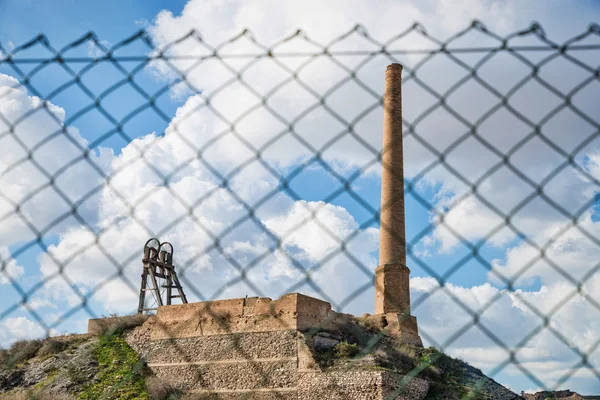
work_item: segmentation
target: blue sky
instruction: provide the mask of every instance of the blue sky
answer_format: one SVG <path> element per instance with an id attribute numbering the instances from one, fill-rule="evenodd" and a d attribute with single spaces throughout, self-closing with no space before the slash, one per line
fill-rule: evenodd
<path id="1" fill-rule="evenodd" d="M 212 45 L 249 26 L 260 40 L 275 41 L 301 27 L 322 43 L 361 22 L 373 36 L 388 38 L 418 20 L 441 39 L 464 28 L 474 17 L 483 21 L 489 29 L 502 35 L 527 27 L 534 20 L 539 21 L 548 35 L 559 42 L 586 30 L 600 15 L 598 1 L 531 2 L 470 0 L 454 8 L 443 2 L 390 1 L 379 7 L 359 2 L 353 10 L 336 1 L 328 5 L 306 4 L 318 11 L 314 18 L 294 1 L 287 8 L 232 1 L 143 1 L 78 2 L 74 1 L 0 1 L 0 45 L 9 52 L 42 32 L 57 51 L 92 30 L 107 48 L 147 27 L 156 45 L 163 45 L 196 27 Z M 174 126 L 180 112 L 193 108 L 192 93 L 165 92 L 156 103 L 167 119 L 148 109 L 129 119 L 130 112 L 148 102 L 127 83 L 103 98 L 102 105 L 115 121 L 126 121 L 122 130 L 131 139 L 152 144 L 152 132 L 161 137 Z M 116 134 L 99 141 L 115 124 L 96 110 L 72 118 L 95 101 L 74 84 L 47 100 L 64 110 L 64 120 L 95 152 L 93 159 L 109 171 L 131 155 L 135 146 Z M 432 228 L 415 249 L 416 257 L 441 275 L 471 252 L 437 226 L 431 212 L 409 194 L 406 201 L 407 235 L 409 239 L 428 227 Z M 288 185 L 300 199 L 282 196 L 265 205 L 261 221 L 273 232 L 284 232 L 301 213 L 300 206 L 325 200 L 341 184 L 322 168 L 312 165 Z M 374 216 L 346 193 L 324 205 L 324 219 L 342 233 L 360 228 L 361 234 L 350 250 L 370 269 L 377 260 L 378 223 L 365 224 Z M 472 257 L 448 279 L 454 295 L 476 309 L 504 288 Z M 504 230 L 479 250 L 482 258 L 502 272 L 513 274 L 536 252 Z M 475 244 L 502 220 L 473 198 L 448 213 L 448 223 Z M 16 281 L 25 289 L 48 277 L 51 264 L 38 244 L 24 252 L 18 251 L 33 238 L 16 239 L 0 236 L 0 249 L 5 246 L 25 272 Z M 550 267 L 540 262 L 515 286 L 543 309 L 568 291 Z M 444 297 L 425 302 L 415 310 L 421 327 L 439 344 L 461 325 L 449 317 L 459 311 Z M 598 248 L 575 233 L 560 237 L 552 253 L 576 277 L 584 276 Z M 565 219 L 542 203 L 533 202 L 517 214 L 513 223 L 542 244 Z M 418 195 L 442 210 L 466 190 L 448 171 L 438 166 L 417 187 Z M 335 304 L 343 304 L 350 292 L 369 280 L 362 272 L 350 271 L 351 262 L 336 259 L 320 278 Z M 531 191 L 504 167 L 481 188 L 484 196 L 505 212 Z M 598 189 L 571 170 L 548 185 L 549 196 L 571 211 Z M 519 334 L 532 329 L 534 318 L 515 299 L 504 293 L 498 309 L 489 314 L 489 324 L 502 318 L 513 321 L 513 326 L 503 327 L 508 343 L 517 343 Z M 197 285 L 204 298 L 212 298 L 215 287 L 237 274 L 216 255 L 209 255 L 207 266 L 200 262 L 186 284 Z M 454 345 L 453 352 L 488 371 L 502 360 L 485 335 L 473 333 Z M 290 267 L 278 259 L 256 270 L 262 294 L 275 298 L 295 283 Z M 524 151 L 514 153 L 515 167 L 536 178 L 559 161 L 543 144 L 532 140 Z M 475 178 L 494 159 L 473 141 L 466 141 L 447 161 L 462 173 Z M 39 294 L 46 303 L 34 311 L 49 324 L 57 324 L 56 317 L 78 305 L 62 282 Z M 26 94 L 45 97 L 73 78 L 61 65 L 51 64 L 34 75 Z M 567 113 L 564 119 L 544 126 L 552 140 L 566 145 L 583 140 L 594 129 Z M 465 129 L 440 112 L 416 130 L 436 147 L 463 133 Z M 330 250 L 326 239 L 311 241 L 314 230 L 291 238 L 286 249 L 308 267 Z M 509 115 L 501 114 L 494 124 L 480 124 L 479 134 L 501 147 L 527 132 Z M 98 63 L 82 76 L 82 82 L 96 97 L 126 76 L 109 63 Z M 232 253 L 242 261 L 251 260 L 253 251 L 268 244 L 248 223 L 229 236 Z M 43 236 L 43 243 L 61 255 L 79 245 L 78 222 L 68 218 L 63 225 Z M 346 164 L 338 172 L 346 177 L 369 157 L 348 140 L 324 155 L 327 162 Z M 99 282 L 80 276 L 115 272 L 98 254 L 71 263 L 77 286 L 85 291 Z M 234 183 L 253 200 L 264 190 L 276 188 L 278 181 L 255 165 Z M 118 204 L 101 197 L 89 201 L 78 211 L 93 225 L 101 226 L 109 217 L 125 213 Z M 375 100 L 354 88 L 331 95 L 331 106 L 350 117 Z M 513 100 L 531 119 L 552 109 L 551 97 L 536 86 Z M 115 187 L 125 189 L 127 198 L 161 184 L 140 167 L 130 168 L 133 172 L 116 179 Z M 469 119 L 491 100 L 472 86 L 447 100 Z M 293 142 L 264 156 L 284 176 L 295 168 L 305 154 Z M 129 297 L 120 298 L 101 293 L 90 301 L 92 315 L 132 311 L 138 304 Z M 185 170 L 172 181 L 186 196 L 195 196 L 193 187 L 214 184 L 214 177 L 190 162 L 191 171 Z M 142 68 L 133 80 L 151 95 L 169 84 L 171 76 L 159 66 Z M 421 87 L 407 81 L 404 91 L 406 119 L 412 120 L 432 101 Z M 6 283 L 0 305 L 3 319 L 24 318 L 34 322 L 36 316 L 19 306 L 20 296 Z M 379 209 L 379 180 L 377 172 L 362 175 L 351 187 L 374 209 Z M 113 243 L 119 261 L 135 254 L 145 239 L 126 226 L 109 236 L 131 244 Z M 234 141 L 215 147 L 212 155 L 222 171 L 234 168 L 244 157 L 243 149 Z M 341 128 L 320 114 L 313 121 L 298 124 L 312 144 Z M 460 77 L 460 72 L 434 63 L 422 70 L 422 78 L 437 89 Z M 175 200 L 158 196 L 151 204 L 139 206 L 142 218 L 157 212 L 163 225 L 178 212 Z M 500 85 L 524 72 L 499 55 L 487 72 L 488 79 Z M 193 138 L 214 134 L 220 122 L 211 115 L 197 114 L 183 130 Z M 225 195 L 205 213 L 215 212 L 211 227 L 232 222 L 241 210 Z M 433 158 L 409 137 L 405 145 L 409 178 Z M 215 83 L 228 77 L 216 67 L 189 75 L 189 81 L 210 95 Z M 563 352 L 552 353 L 553 338 L 544 337 L 528 345 L 566 370 L 573 364 Z M 183 159 L 174 140 L 149 157 L 164 171 Z M 433 287 L 428 273 L 409 257 L 413 285 L 413 301 Z M 380 145 L 380 114 L 374 113 L 357 125 L 357 132 L 375 146 Z M 192 254 L 206 238 L 195 238 L 185 225 L 172 231 L 173 241 L 185 250 L 178 254 Z M 338 76 L 329 63 L 317 66 L 304 79 L 323 89 Z M 494 378 L 516 389 L 535 389 L 539 384 L 507 370 Z M 242 88 L 235 87 L 222 102 L 241 112 L 253 101 Z M 81 309 L 56 326 L 57 331 L 83 331 L 88 314 Z M 380 92 L 386 60 L 377 60 L 361 78 Z M 578 157 L 592 177 L 598 172 L 597 144 L 594 140 Z M 372 311 L 373 297 L 368 291 L 347 304 L 343 311 L 359 314 Z M 249 137 L 259 141 L 277 124 L 264 117 L 246 127 Z M 575 67 L 556 63 L 547 67 L 549 83 L 560 86 Z M 297 103 L 286 104 L 284 94 L 278 99 L 282 112 L 292 112 L 310 103 L 296 87 L 287 92 Z M 570 379 L 569 386 L 589 393 L 600 392 L 600 382 L 589 376 Z M 586 112 L 594 113 L 591 98 L 597 98 L 598 87 L 591 85 L 573 100 Z M 72 180 L 85 187 L 99 177 L 84 170 L 57 182 L 67 188 Z M 533 369 L 550 383 L 557 379 L 540 360 L 527 359 Z M 64 55 L 88 58 L 99 51 L 85 43 Z M 138 40 L 117 54 L 146 55 L 150 50 Z M 582 311 L 578 302 L 558 317 L 559 328 L 568 328 L 571 314 Z M 236 284 L 216 297 L 244 296 L 251 289 Z M 269 86 L 261 74 L 277 79 L 276 71 L 256 69 L 256 87 Z M 597 323 L 578 321 L 580 333 L 590 341 Z M 48 57 L 46 50 L 37 44 L 17 57 Z M 65 205 L 53 199 L 31 203 L 32 217 L 45 204 L 54 204 L 57 211 Z M 55 146 L 56 159 L 75 157 L 78 151 Z M 24 332 L 3 328 L 0 337 L 6 344 Z M 17 70 L 0 62 L 0 73 L 22 81 Z M 198 51 L 198 43 L 183 43 L 173 54 Z M 595 233 L 597 216 L 592 209 L 585 228 Z M 418 37 L 397 45 L 412 48 L 423 45 Z M 133 287 L 138 287 L 137 271 L 133 265 L 129 274 Z M 87 61 L 67 64 L 76 72 L 89 65 Z M 139 66 L 139 61 L 119 64 L 128 72 Z M 592 54 L 582 54 L 581 59 L 597 67 Z M 407 56 L 399 61 L 410 67 L 418 60 Z M 41 133 L 59 129 L 40 122 Z M 35 65 L 18 64 L 26 75 Z M 233 219 L 221 219 L 222 210 L 229 210 Z M 476 35 L 466 45 L 484 43 Z M 111 289 L 113 293 L 130 290 L 122 286 Z M 526 35 L 524 43 L 540 43 Z M 311 293 L 307 286 L 298 290 Z"/>
<path id="2" fill-rule="evenodd" d="M 140 29 L 138 22 L 143 20 L 152 21 L 157 14 L 168 5 L 169 9 L 176 13 L 181 11 L 186 2 L 177 0 L 166 2 L 153 0 L 140 2 L 134 1 L 119 1 L 113 0 L 95 3 L 66 0 L 50 1 L 18 1 L 8 0 L 0 3 L 0 22 L 1 20 L 0 34 L 3 43 L 10 41 L 16 44 L 21 44 L 42 32 L 52 39 L 53 43 L 58 47 L 68 44 L 75 38 L 90 31 L 96 32 L 99 37 L 114 44 L 126 37 L 135 33 Z"/>

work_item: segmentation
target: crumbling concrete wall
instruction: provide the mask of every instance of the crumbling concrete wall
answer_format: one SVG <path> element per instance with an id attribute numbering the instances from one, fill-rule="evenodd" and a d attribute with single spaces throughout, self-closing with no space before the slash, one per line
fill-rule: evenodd
<path id="1" fill-rule="evenodd" d="M 284 330 L 304 330 L 319 325 L 329 314 L 334 315 L 329 303 L 299 294 L 288 294 L 275 301 L 268 298 L 245 298 L 193 303 L 160 307 L 156 315 L 151 333 L 152 340 L 174 338 L 206 336 L 228 334 L 239 332 L 264 332 Z"/>

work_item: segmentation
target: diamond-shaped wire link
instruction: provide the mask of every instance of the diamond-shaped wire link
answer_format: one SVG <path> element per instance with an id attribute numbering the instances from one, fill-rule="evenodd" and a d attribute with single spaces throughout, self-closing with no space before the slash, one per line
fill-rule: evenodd
<path id="1" fill-rule="evenodd" d="M 407 241 L 407 254 L 412 263 L 438 282 L 438 286 L 413 301 L 412 310 L 417 311 L 437 293 L 443 293 L 471 319 L 441 343 L 421 327 L 421 337 L 443 351 L 474 327 L 505 352 L 508 358 L 487 373 L 492 376 L 512 366 L 541 388 L 551 388 L 517 359 L 520 350 L 543 331 L 568 347 L 578 358 L 569 370 L 555 381 L 554 390 L 584 368 L 600 380 L 600 372 L 587 358 L 600 347 L 600 338 L 585 349 L 573 344 L 550 320 L 576 295 L 600 312 L 600 303 L 582 287 L 600 270 L 600 262 L 579 278 L 551 258 L 553 244 L 575 231 L 598 247 L 600 240 L 581 223 L 587 211 L 596 205 L 595 197 L 569 210 L 546 192 L 547 186 L 569 167 L 597 189 L 600 181 L 577 160 L 600 135 L 598 116 L 590 115 L 574 103 L 574 98 L 600 80 L 600 68 L 577 59 L 577 51 L 600 51 L 600 44 L 585 44 L 583 40 L 600 36 L 600 27 L 594 23 L 584 32 L 560 44 L 549 40 L 539 24 L 501 38 L 478 21 L 444 41 L 433 38 L 419 23 L 383 43 L 373 39 L 360 24 L 327 44 L 318 43 L 300 30 L 268 47 L 258 42 L 248 30 L 216 46 L 207 43 L 196 30 L 158 49 L 150 35 L 143 30 L 108 49 L 94 33 L 88 33 L 57 51 L 43 34 L 9 52 L 0 42 L 0 70 L 15 76 L 20 83 L 0 94 L 0 102 L 20 87 L 41 99 L 37 107 L 11 118 L 0 111 L 0 140 L 11 140 L 27 154 L 8 165 L 0 164 L 0 180 L 27 164 L 47 181 L 31 190 L 23 200 L 16 202 L 0 187 L 0 205 L 8 203 L 11 211 L 0 216 L 0 224 L 16 218 L 30 230 L 28 239 L 11 243 L 9 258 L 1 257 L 0 280 L 8 282 L 20 297 L 0 312 L 0 321 L 19 311 L 26 311 L 48 334 L 80 311 L 97 318 L 92 302 L 112 283 L 120 282 L 136 294 L 137 287 L 127 274 L 139 257 L 136 245 L 117 255 L 107 244 L 124 217 L 150 237 L 166 237 L 177 227 L 195 228 L 208 239 L 186 258 L 178 260 L 181 282 L 201 302 L 223 296 L 231 286 L 242 284 L 259 296 L 267 295 L 251 277 L 272 257 L 278 255 L 298 277 L 286 292 L 307 288 L 340 311 L 374 287 L 374 268 L 350 248 L 363 231 L 378 224 L 381 210 L 368 201 L 353 186 L 372 169 L 382 165 L 382 154 L 355 127 L 383 105 L 383 96 L 358 76 L 379 58 L 393 63 L 410 56 L 421 56 L 417 62 L 404 66 L 404 81 L 427 93 L 435 102 L 410 120 L 403 120 L 405 135 L 435 157 L 405 181 L 405 196 L 423 207 L 431 215 L 430 223 Z M 470 261 L 476 260 L 494 280 L 500 281 L 525 310 L 541 320 L 517 344 L 511 346 L 481 321 L 481 316 L 506 295 L 501 290 L 475 309 L 452 292 L 449 280 Z M 194 155 L 177 161 L 166 171 L 149 159 L 158 142 L 141 143 L 130 123 L 147 111 L 152 112 L 170 128 L 169 135 L 184 144 Z M 545 314 L 512 285 L 542 260 L 573 288 Z M 508 277 L 481 253 L 501 230 L 508 230 L 517 240 L 535 250 L 538 255 Z M 445 220 L 449 211 L 465 205 L 468 199 L 475 199 L 502 221 L 474 240 L 467 237 Z M 516 215 L 540 200 L 568 222 L 540 244 L 513 223 Z M 420 242 L 433 236 L 441 226 L 469 252 L 452 263 L 442 275 L 417 252 Z M 480 191 L 504 167 L 534 192 L 517 201 L 507 213 Z M 568 152 L 544 132 L 555 116 L 566 109 L 595 131 Z M 49 324 L 30 303 L 31 298 L 59 280 L 79 301 Z M 534 140 L 540 141 L 563 160 L 537 181 L 530 178 L 515 162 L 515 156 Z M 314 277 L 338 261 L 343 256 L 349 268 L 359 272 L 364 280 L 341 298 L 328 294 Z M 369 216 L 344 236 L 335 233 L 323 218 L 329 204 L 347 195 Z M 336 247 L 324 256 L 308 262 L 285 247 L 296 232 L 309 223 L 319 228 L 321 239 L 334 242 Z M 256 213 L 282 193 L 304 210 L 303 218 L 278 233 L 269 228 Z M 529 130 L 506 150 L 499 150 L 484 132 L 485 123 L 501 109 Z M 141 204 L 165 189 L 174 205 L 186 210 L 156 231 L 135 214 Z M 27 287 L 9 272 L 9 263 L 37 248 L 57 270 Z M 503 92 L 482 77 L 482 68 L 492 66 L 497 54 L 507 55 L 531 72 Z M 290 185 L 317 165 L 334 181 L 333 190 L 311 208 Z M 493 165 L 470 180 L 447 160 L 471 140 L 493 156 Z M 200 259 L 211 253 L 220 258 L 233 275 L 208 293 L 187 277 Z M 96 239 L 63 258 L 58 256 L 53 243 L 58 226 L 71 218 Z M 176 176 L 194 162 L 209 173 L 212 186 L 192 202 L 172 187 Z M 533 82 L 559 102 L 535 122 L 512 103 Z M 262 110 L 284 127 L 258 146 L 235 128 L 257 110 Z M 50 188 L 70 209 L 39 227 L 24 206 Z M 116 187 L 115 181 L 140 161 L 159 183 L 134 200 Z M 224 190 L 240 213 L 217 232 L 194 211 L 218 200 Z M 418 188 L 431 182 L 440 170 L 468 189 L 453 197 L 444 210 Z M 261 167 L 269 178 L 280 184 L 250 201 L 235 191 L 235 184 L 252 165 Z M 227 248 L 231 236 L 245 226 L 253 226 L 268 242 L 249 259 L 237 259 Z M 474 117 L 449 105 L 448 98 L 464 89 L 470 83 L 492 98 L 491 106 Z M 83 215 L 86 201 L 110 192 L 128 215 L 116 215 L 97 227 Z M 87 251 L 98 251 L 114 269 L 104 279 L 86 287 L 74 275 Z M 34 157 L 56 137 L 65 138 L 81 155 L 64 162 L 51 173 Z M 100 145 L 118 137 L 138 152 L 138 157 L 107 170 L 93 153 Z M 58 180 L 80 164 L 90 168 L 102 181 L 74 201 Z M 566 61 L 588 75 L 565 92 L 539 73 L 554 60 Z M 268 102 L 293 83 L 314 98 L 306 108 L 295 110 L 295 118 L 287 118 Z M 344 127 L 332 133 L 316 147 L 297 130 L 298 123 L 308 124 L 316 109 Z M 224 127 L 205 142 L 197 145 L 179 126 L 203 111 L 209 113 Z M 253 155 L 226 172 L 206 158 L 215 148 L 231 138 Z M 349 173 L 332 164 L 327 154 L 349 138 L 360 145 L 368 157 Z M 236 85 L 256 101 L 232 119 L 218 110 L 211 99 Z M 347 120 L 329 102 L 350 82 L 366 96 L 366 108 Z M 343 72 L 343 76 L 324 89 L 315 89 L 300 75 L 321 58 Z M 107 120 L 113 128 L 84 145 L 70 128 L 94 111 Z M 63 121 L 53 112 L 51 101 L 73 88 L 80 91 L 91 101 Z M 60 127 L 29 146 L 17 132 L 38 113 L 43 113 Z M 280 141 L 292 139 L 299 145 L 297 151 L 306 156 L 286 170 L 272 163 L 266 153 Z M 447 88 L 438 90 L 423 75 L 440 57 L 463 73 Z M 442 114 L 462 127 L 440 151 L 430 138 L 434 132 L 423 123 Z M 175 118 L 158 104 L 171 92 L 182 87 L 201 101 Z M 110 95 L 121 88 L 132 89 L 144 102 L 118 118 L 107 109 Z M 207 93 L 190 77 L 207 62 L 214 62 L 230 75 Z M 258 69 L 266 61 L 287 77 L 271 85 L 269 90 L 257 91 L 244 73 Z M 95 68 L 108 64 L 122 76 L 97 94 L 83 82 Z M 72 78 L 43 95 L 31 80 L 53 65 Z M 148 90 L 136 77 L 153 68 L 167 68 L 171 78 L 157 89 Z M 432 43 L 431 49 L 391 49 L 411 34 Z M 455 44 L 474 31 L 497 45 L 465 48 Z M 353 35 L 362 38 L 372 50 L 334 50 Z M 287 52 L 279 50 L 295 40 L 322 50 L 310 52 Z M 177 46 L 190 42 L 204 50 L 202 55 L 178 54 Z M 89 57 L 72 56 L 73 52 L 91 43 L 100 55 Z M 540 45 L 514 46 L 510 41 L 526 36 L 538 39 Z M 228 53 L 229 49 L 243 40 L 251 44 L 249 53 Z M 148 54 L 119 55 L 131 45 L 143 45 Z M 52 54 L 47 57 L 21 57 L 22 52 L 41 49 Z M 464 54 L 476 54 L 482 57 L 472 65 L 460 58 Z M 281 60 L 292 58 L 305 60 L 292 69 Z M 540 61 L 532 62 L 523 52 L 544 53 Z M 350 68 L 344 61 L 345 56 L 364 57 Z M 421 365 L 408 375 L 417 377 L 428 365 Z M 371 345 L 371 350 L 385 337 L 380 335 Z M 128 69 L 125 63 L 137 63 Z"/>

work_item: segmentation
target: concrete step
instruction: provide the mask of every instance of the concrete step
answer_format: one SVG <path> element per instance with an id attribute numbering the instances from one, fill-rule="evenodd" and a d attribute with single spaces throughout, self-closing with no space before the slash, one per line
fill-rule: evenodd
<path id="1" fill-rule="evenodd" d="M 162 364 L 154 363 L 148 365 L 158 377 L 174 386 L 186 391 L 191 390 L 244 390 L 267 389 L 287 389 L 297 387 L 298 378 L 296 357 L 286 359 L 223 360 L 210 362 L 203 361 L 192 363 L 168 363 Z"/>
<path id="2" fill-rule="evenodd" d="M 277 331 L 273 332 L 264 332 L 205 336 L 189 338 L 153 340 L 149 343 L 149 352 L 146 358 L 149 364 L 162 363 L 172 363 L 206 361 L 282 358 L 297 357 L 297 347 L 296 331 Z"/>
<path id="3" fill-rule="evenodd" d="M 284 389 L 271 389 L 249 390 L 227 390 L 211 391 L 201 390 L 191 391 L 182 397 L 182 400 L 298 400 L 298 393 L 296 388 L 288 388 Z"/>

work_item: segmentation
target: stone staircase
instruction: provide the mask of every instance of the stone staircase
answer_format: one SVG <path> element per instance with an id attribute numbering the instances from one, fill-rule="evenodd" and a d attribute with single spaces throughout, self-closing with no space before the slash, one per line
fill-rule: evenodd
<path id="1" fill-rule="evenodd" d="M 401 399 L 421 400 L 426 396 L 429 385 L 426 380 L 415 378 L 410 381 L 401 394 L 394 394 L 403 376 L 382 370 L 349 369 L 325 372 L 320 369 L 309 347 L 310 339 L 317 330 L 328 326 L 332 329 L 336 322 L 350 316 L 333 312 L 329 303 L 299 294 L 288 294 L 277 300 L 266 298 L 249 298 L 185 304 L 160 307 L 158 313 L 128 335 L 127 341 L 145 360 L 155 375 L 171 386 L 185 391 L 188 399 L 323 400 L 335 399 L 360 400 Z"/>

